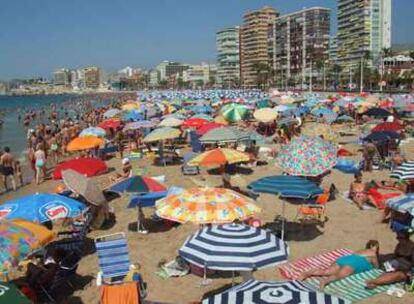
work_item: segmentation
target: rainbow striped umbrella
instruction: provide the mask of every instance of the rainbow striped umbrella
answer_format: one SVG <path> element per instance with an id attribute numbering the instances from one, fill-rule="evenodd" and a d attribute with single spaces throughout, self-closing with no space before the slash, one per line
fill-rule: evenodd
<path id="1" fill-rule="evenodd" d="M 262 211 L 251 199 L 231 190 L 222 188 L 190 188 L 178 194 L 168 196 L 156 202 L 156 213 L 159 217 L 182 223 L 190 222 L 198 224 L 217 223 L 230 223 L 236 220 L 244 220 L 256 213 Z"/>
<path id="2" fill-rule="evenodd" d="M 34 249 L 38 248 L 39 242 L 36 238 L 34 234 L 30 230 L 10 221 L 2 220 L 0 222 L 0 272 L 7 272 L 11 268 L 17 266 L 19 262 L 29 255 Z"/>
<path id="3" fill-rule="evenodd" d="M 334 146 L 318 137 L 315 138 L 304 136 L 294 138 L 289 144 L 282 146 L 277 160 L 278 163 L 281 168 L 290 175 L 301 176 L 318 176 L 324 173 L 334 167 L 337 161 L 336 150 Z"/>

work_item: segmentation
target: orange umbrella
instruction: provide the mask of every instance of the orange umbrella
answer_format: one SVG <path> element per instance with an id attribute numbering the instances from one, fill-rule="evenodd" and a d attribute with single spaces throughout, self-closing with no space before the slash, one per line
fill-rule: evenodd
<path id="1" fill-rule="evenodd" d="M 102 139 L 95 136 L 86 136 L 84 137 L 78 137 L 74 139 L 68 144 L 67 149 L 69 151 L 73 151 L 86 150 L 98 147 L 103 144 L 105 143 Z"/>
<path id="2" fill-rule="evenodd" d="M 246 162 L 250 160 L 250 156 L 246 153 L 238 151 L 233 149 L 222 148 L 219 148 L 207 151 L 192 159 L 188 164 L 191 166 L 202 166 L 221 165 L 225 165 L 226 163 L 231 164 L 241 162 Z"/>

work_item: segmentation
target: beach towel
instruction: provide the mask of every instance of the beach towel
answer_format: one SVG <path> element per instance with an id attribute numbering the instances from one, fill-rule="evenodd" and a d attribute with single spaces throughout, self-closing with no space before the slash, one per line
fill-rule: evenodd
<path id="1" fill-rule="evenodd" d="M 380 193 L 377 188 L 372 188 L 367 191 L 368 196 L 371 198 L 371 199 L 376 205 L 379 209 L 383 209 L 386 207 L 385 202 L 387 200 L 396 197 L 400 196 L 403 194 L 400 192 L 384 193 Z"/>
<path id="2" fill-rule="evenodd" d="M 101 286 L 101 304 L 111 304 L 115 303 L 120 304 L 140 304 L 138 288 L 136 282 L 133 283 L 127 283 L 120 285 L 105 285 Z"/>
<path id="3" fill-rule="evenodd" d="M 344 191 L 340 196 L 343 198 L 346 203 L 356 204 L 349 198 L 349 191 Z M 363 206 L 363 210 L 376 210 L 376 208 L 370 204 L 364 204 Z"/>
<path id="4" fill-rule="evenodd" d="M 296 261 L 285 264 L 279 267 L 281 275 L 287 279 L 294 280 L 298 279 L 303 273 L 316 269 L 326 269 L 340 257 L 342 256 L 349 255 L 353 253 L 353 251 L 346 249 L 334 249 L 336 250 L 329 251 L 310 257 L 303 258 Z"/>
<path id="5" fill-rule="evenodd" d="M 327 293 L 338 296 L 351 301 L 358 301 L 375 295 L 381 293 L 386 292 L 389 288 L 394 287 L 401 287 L 401 284 L 396 284 L 380 286 L 376 288 L 372 289 L 367 289 L 365 281 L 374 279 L 380 276 L 384 271 L 377 269 L 373 269 L 357 274 L 355 274 L 335 282 L 329 284 L 325 287 L 324 291 Z M 306 281 L 315 287 L 315 288 L 319 288 L 319 282 L 318 278 L 311 278 Z"/>

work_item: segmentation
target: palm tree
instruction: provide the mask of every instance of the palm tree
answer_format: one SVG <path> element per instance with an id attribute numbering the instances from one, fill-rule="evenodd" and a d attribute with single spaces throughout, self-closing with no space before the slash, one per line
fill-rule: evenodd
<path id="1" fill-rule="evenodd" d="M 269 64 L 262 62 L 258 62 L 253 65 L 253 69 L 255 70 L 256 74 L 256 79 L 257 87 L 263 89 L 267 89 L 265 88 L 269 85 L 269 81 L 273 72 L 272 73 L 272 69 Z"/>

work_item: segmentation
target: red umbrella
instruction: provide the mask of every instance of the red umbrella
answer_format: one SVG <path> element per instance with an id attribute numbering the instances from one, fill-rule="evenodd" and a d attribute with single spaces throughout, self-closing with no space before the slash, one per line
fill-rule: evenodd
<path id="1" fill-rule="evenodd" d="M 224 127 L 226 126 L 220 123 L 213 122 L 209 122 L 209 123 L 204 125 L 197 129 L 196 133 L 200 136 L 204 135 L 206 133 L 211 130 L 222 127 Z"/>
<path id="2" fill-rule="evenodd" d="M 200 118 L 191 118 L 187 120 L 182 124 L 183 127 L 194 128 L 198 129 L 199 128 L 209 123 L 208 121 Z"/>
<path id="3" fill-rule="evenodd" d="M 404 128 L 403 125 L 402 125 L 397 122 L 385 122 L 379 124 L 372 129 L 372 132 L 378 132 L 391 131 L 396 132 L 401 130 Z"/>
<path id="4" fill-rule="evenodd" d="M 404 111 L 410 112 L 414 112 L 414 104 L 409 104 L 404 107 Z"/>
<path id="5" fill-rule="evenodd" d="M 99 159 L 91 158 L 77 158 L 79 159 L 74 159 L 61 163 L 57 165 L 53 173 L 53 179 L 62 179 L 62 171 L 69 169 L 71 169 L 79 173 L 88 176 L 86 177 L 91 177 L 99 174 L 104 172 L 108 169 L 104 161 Z"/>
<path id="6" fill-rule="evenodd" d="M 109 119 L 101 122 L 98 126 L 104 129 L 115 129 L 121 126 L 121 121 L 113 119 Z"/>

